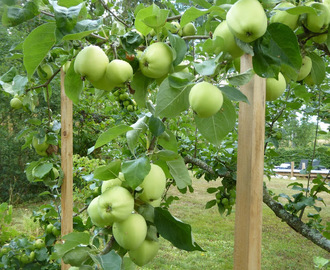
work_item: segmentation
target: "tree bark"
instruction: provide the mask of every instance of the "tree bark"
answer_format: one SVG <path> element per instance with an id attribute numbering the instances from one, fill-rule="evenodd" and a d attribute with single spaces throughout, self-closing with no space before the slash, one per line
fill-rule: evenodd
<path id="1" fill-rule="evenodd" d="M 266 186 L 264 183 L 263 192 L 263 201 L 275 214 L 279 218 L 283 221 L 287 223 L 291 228 L 318 246 L 327 251 L 330 252 L 330 240 L 325 237 L 317 230 L 311 228 L 300 219 L 296 216 L 292 214 L 285 210 L 282 204 L 276 201 L 270 196 Z M 199 159 L 192 157 L 188 155 L 184 159 L 185 163 L 190 163 L 195 165 L 212 174 L 216 174 L 211 166 L 207 165 L 206 163 Z M 220 177 L 224 177 L 226 175 L 217 175 Z"/>

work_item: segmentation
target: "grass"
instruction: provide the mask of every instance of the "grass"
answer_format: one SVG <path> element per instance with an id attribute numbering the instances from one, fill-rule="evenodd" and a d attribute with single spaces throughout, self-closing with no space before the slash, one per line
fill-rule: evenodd
<path id="1" fill-rule="evenodd" d="M 206 192 L 207 187 L 216 187 L 221 184 L 219 181 L 207 183 L 206 181 L 195 179 L 193 183 L 194 193 L 181 194 L 175 189 L 171 189 L 170 193 L 179 197 L 181 201 L 175 201 L 170 208 L 170 212 L 175 216 L 192 226 L 193 235 L 195 240 L 206 252 L 188 252 L 177 249 L 170 243 L 162 238 L 160 238 L 160 249 L 155 259 L 143 268 L 151 270 L 158 269 L 165 269 L 214 270 L 212 269 L 222 270 L 233 269 L 234 234 L 235 222 L 235 211 L 229 216 L 220 216 L 216 208 L 205 210 L 205 203 L 213 198 L 213 195 Z M 262 269 L 273 270 L 309 270 L 314 269 L 313 257 L 318 256 L 324 257 L 330 259 L 330 257 L 328 253 L 294 231 L 285 223 L 278 219 L 268 207 L 264 204 L 263 209 L 262 261 Z M 27 235 L 40 235 L 42 232 L 38 225 L 30 219 L 32 210 L 37 209 L 38 204 L 29 205 L 27 204 L 14 210 L 14 217 L 13 227 Z M 278 179 L 267 182 L 268 188 L 277 193 L 285 192 L 292 195 L 296 192 L 285 188 L 291 180 Z M 329 207 L 324 207 L 322 211 L 322 216 L 325 220 L 330 221 L 330 211 Z M 330 195 L 323 196 L 328 206 L 330 203 Z M 299 181 L 306 186 L 306 180 Z"/>

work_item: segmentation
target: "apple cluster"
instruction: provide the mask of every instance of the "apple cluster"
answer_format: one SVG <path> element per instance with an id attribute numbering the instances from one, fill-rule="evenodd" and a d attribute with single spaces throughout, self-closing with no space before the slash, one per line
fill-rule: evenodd
<path id="1" fill-rule="evenodd" d="M 149 172 L 145 177 L 141 184 L 133 191 L 128 187 L 126 187 L 126 181 L 124 175 L 120 172 L 117 178 L 103 181 L 101 189 L 101 194 L 93 199 L 87 208 L 87 212 L 93 224 L 99 227 L 112 227 L 112 233 L 114 238 L 119 245 L 128 252 L 130 259 L 137 265 L 142 266 L 151 261 L 157 254 L 159 247 L 159 242 L 154 240 L 158 237 L 150 237 L 148 231 L 150 227 L 154 228 L 150 222 L 147 222 L 143 214 L 138 212 L 137 207 L 147 203 L 153 207 L 159 207 L 161 199 L 166 187 L 166 176 L 162 169 L 158 165 L 152 164 Z"/>
<path id="2" fill-rule="evenodd" d="M 123 60 L 115 59 L 109 62 L 108 56 L 105 53 L 100 47 L 94 45 L 90 45 L 81 50 L 76 57 L 74 64 L 74 68 L 75 72 L 81 75 L 83 79 L 90 81 L 93 86 L 101 90 L 107 91 L 111 91 L 116 87 L 121 87 L 132 78 L 133 74 L 133 69 L 129 63 Z"/>
<path id="3" fill-rule="evenodd" d="M 214 48 L 214 53 L 218 54 L 222 52 L 228 55 L 234 62 L 235 68 L 239 71 L 235 64 L 244 53 L 237 43 L 237 39 L 244 43 L 251 43 L 265 34 L 268 24 L 267 17 L 263 7 L 258 0 L 239 0 L 232 5 L 227 14 L 225 19 L 217 26 L 213 34 L 213 40 L 220 39 L 214 44 L 218 44 Z M 295 32 L 300 25 L 313 36 L 313 41 L 317 43 L 324 43 L 327 39 L 327 32 L 330 21 L 330 16 L 329 1 L 327 0 L 322 3 L 311 1 L 304 4 L 315 9 L 315 13 L 311 12 L 300 15 L 288 12 L 287 10 L 297 7 L 293 3 L 284 1 L 280 3 L 274 8 L 268 23 L 280 23 L 287 25 Z M 285 75 L 280 72 L 277 78 L 268 78 L 266 82 L 266 101 L 273 101 L 282 95 L 286 88 L 286 84 Z M 302 64 L 297 76 L 296 81 L 303 81 L 309 85 L 313 85 L 311 77 L 312 61 L 306 53 L 302 51 Z"/>

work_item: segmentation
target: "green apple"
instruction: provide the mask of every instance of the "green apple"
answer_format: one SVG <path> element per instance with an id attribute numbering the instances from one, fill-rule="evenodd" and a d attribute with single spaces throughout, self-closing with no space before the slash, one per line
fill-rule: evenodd
<path id="1" fill-rule="evenodd" d="M 47 225 L 46 230 L 45 230 L 47 234 L 51 234 L 52 232 L 52 230 L 54 226 L 51 222 L 50 224 Z"/>
<path id="2" fill-rule="evenodd" d="M 267 17 L 264 10 L 262 6 L 258 0 L 239 0 L 230 8 L 226 16 L 227 24 L 230 30 L 234 36 L 247 43 L 251 42 L 257 39 L 265 34 L 267 27 Z"/>
<path id="3" fill-rule="evenodd" d="M 48 64 L 44 64 L 40 66 L 39 66 L 37 70 L 38 75 L 42 80 L 46 80 L 50 79 L 53 74 L 53 71 L 52 67 Z"/>
<path id="4" fill-rule="evenodd" d="M 120 172 L 117 178 L 112 179 L 108 180 L 102 182 L 101 190 L 101 194 L 102 193 L 106 192 L 104 191 L 114 186 L 121 186 L 123 181 L 125 180 L 124 177 L 123 173 Z"/>
<path id="5" fill-rule="evenodd" d="M 113 235 L 117 243 L 122 247 L 127 250 L 134 250 L 138 248 L 142 244 L 146 237 L 147 233 L 147 224 L 143 216 L 139 214 L 135 213 L 130 215 L 127 219 L 121 222 L 114 222 L 112 229 L 113 231 Z"/>
<path id="6" fill-rule="evenodd" d="M 174 34 L 179 34 L 177 35 L 182 36 L 182 30 L 180 25 L 179 22 L 175 21 L 173 21 L 171 22 L 169 27 L 170 27 L 169 31 Z"/>
<path id="7" fill-rule="evenodd" d="M 267 78 L 266 81 L 266 100 L 268 101 L 272 101 L 276 99 L 281 96 L 284 92 L 286 88 L 286 82 L 284 77 L 281 72 L 278 75 L 278 79 L 274 78 Z"/>
<path id="8" fill-rule="evenodd" d="M 132 195 L 128 190 L 123 187 L 119 186 L 115 186 L 107 190 L 101 194 L 98 200 L 98 206 L 100 215 L 104 221 L 111 225 L 115 222 L 119 222 L 125 220 L 133 212 L 134 208 L 134 199 Z"/>
<path id="9" fill-rule="evenodd" d="M 310 73 L 312 66 L 312 62 L 311 58 L 305 55 L 302 59 L 302 64 L 300 69 L 298 73 L 297 81 L 301 81 L 302 80 Z"/>
<path id="10" fill-rule="evenodd" d="M 11 99 L 10 102 L 10 106 L 14 109 L 18 109 L 22 108 L 23 104 L 21 100 L 19 98 L 15 97 Z"/>
<path id="11" fill-rule="evenodd" d="M 37 137 L 34 136 L 32 140 L 32 145 L 34 148 L 37 154 L 38 154 L 42 156 L 48 156 L 48 155 L 46 151 L 48 149 L 49 145 L 47 142 L 47 136 L 42 143 Z"/>
<path id="12" fill-rule="evenodd" d="M 321 34 L 313 37 L 312 40 L 317 43 L 320 44 L 324 43 L 326 42 L 328 37 L 328 33 L 324 33 L 326 34 Z"/>
<path id="13" fill-rule="evenodd" d="M 87 212 L 93 224 L 99 227 L 104 227 L 112 224 L 107 222 L 101 217 L 99 210 L 98 201 L 100 196 L 97 196 L 91 201 L 87 209 Z"/>
<path id="14" fill-rule="evenodd" d="M 241 57 L 244 53 L 244 52 L 236 43 L 235 38 L 231 31 L 229 29 L 226 21 L 222 21 L 216 28 L 213 34 L 214 39 L 217 36 L 221 37 L 223 40 L 222 46 L 219 48 L 217 48 L 215 53 L 217 54 L 222 51 L 228 53 L 234 58 Z"/>
<path id="15" fill-rule="evenodd" d="M 149 204 L 154 207 L 159 207 L 161 203 L 162 198 L 160 197 L 161 198 L 151 201 L 149 201 Z"/>
<path id="16" fill-rule="evenodd" d="M 113 82 L 106 75 L 106 73 L 105 72 L 103 76 L 100 80 L 96 81 L 90 81 L 93 86 L 94 87 L 98 89 L 103 90 L 109 92 L 113 90 L 115 86 Z"/>
<path id="17" fill-rule="evenodd" d="M 222 106 L 223 102 L 223 96 L 221 91 L 215 86 L 208 82 L 201 82 L 194 85 L 190 91 L 189 96 L 189 103 L 194 112 L 196 112 L 199 117 L 204 118 L 210 117 L 219 111 Z"/>
<path id="18" fill-rule="evenodd" d="M 173 58 L 173 53 L 170 47 L 166 44 L 162 42 L 157 42 L 150 45 L 143 53 L 139 60 L 139 64 L 142 74 L 147 77 L 154 78 L 160 78 L 164 76 L 169 73 L 172 64 Z"/>
<path id="19" fill-rule="evenodd" d="M 311 73 L 309 74 L 305 77 L 303 81 L 305 81 L 303 82 L 309 86 L 309 87 L 313 87 L 315 84 L 315 83 L 312 77 Z"/>
<path id="20" fill-rule="evenodd" d="M 189 23 L 183 26 L 182 31 L 182 36 L 192 36 L 196 34 L 197 30 L 194 24 L 190 22 Z"/>
<path id="21" fill-rule="evenodd" d="M 288 26 L 293 30 L 294 30 L 298 27 L 298 23 L 299 15 L 296 15 L 288 13 L 286 10 L 282 10 L 280 9 L 287 8 L 291 8 L 296 7 L 295 5 L 289 2 L 281 2 L 281 3 L 277 5 L 274 9 L 274 15 L 272 15 L 270 19 L 270 23 L 280 23 L 284 24 Z"/>
<path id="22" fill-rule="evenodd" d="M 144 240 L 140 247 L 134 250 L 129 251 L 128 253 L 130 258 L 136 265 L 141 266 L 145 265 L 148 263 L 156 256 L 159 249 L 159 242 L 147 240 Z"/>
<path id="23" fill-rule="evenodd" d="M 64 73 L 65 73 L 69 70 L 71 63 L 71 61 L 67 61 L 62 67 Z"/>
<path id="24" fill-rule="evenodd" d="M 75 72 L 79 74 L 83 77 L 85 77 L 89 80 L 95 82 L 100 80 L 104 76 L 109 60 L 107 56 L 104 52 L 100 47 L 93 45 L 89 45 L 91 46 L 86 47 L 80 51 L 76 57 L 74 64 L 74 68 Z"/>
<path id="25" fill-rule="evenodd" d="M 326 4 L 315 2 L 309 2 L 305 5 L 314 8 L 317 12 L 317 14 L 311 13 L 307 13 L 306 18 L 303 22 L 304 26 L 310 31 L 316 33 L 321 33 L 325 32 L 328 28 L 330 21 L 330 13 L 329 9 Z"/>
<path id="26" fill-rule="evenodd" d="M 37 239 L 34 244 L 34 246 L 36 249 L 40 249 L 44 247 L 45 247 L 45 243 L 43 239 Z"/>
<path id="27" fill-rule="evenodd" d="M 113 86 L 121 86 L 128 81 L 132 79 L 133 75 L 133 69 L 131 65 L 127 62 L 122 60 L 116 59 L 110 62 L 107 66 L 106 71 L 106 75 L 109 80 L 115 85 Z"/>
<path id="28" fill-rule="evenodd" d="M 140 186 L 143 190 L 139 197 L 142 201 L 148 202 L 159 199 L 161 197 L 165 190 L 166 184 L 166 177 L 161 167 L 155 164 L 151 164 L 151 168 L 149 172 L 144 179 Z"/>
<path id="29" fill-rule="evenodd" d="M 61 234 L 61 232 L 55 225 L 52 229 L 52 234 L 56 237 L 60 236 Z"/>

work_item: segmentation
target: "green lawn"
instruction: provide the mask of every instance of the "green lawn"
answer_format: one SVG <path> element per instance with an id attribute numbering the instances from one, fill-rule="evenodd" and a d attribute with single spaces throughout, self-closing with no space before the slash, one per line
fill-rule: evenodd
<path id="1" fill-rule="evenodd" d="M 174 188 L 169 192 L 178 196 L 182 199 L 173 203 L 170 209 L 172 214 L 187 223 L 191 224 L 194 237 L 196 241 L 206 252 L 188 252 L 179 250 L 166 240 L 160 238 L 161 247 L 157 257 L 142 269 L 169 269 L 210 270 L 215 269 L 220 270 L 233 269 L 234 230 L 235 210 L 232 215 L 222 217 L 217 211 L 215 207 L 205 211 L 205 203 L 213 198 L 213 195 L 206 192 L 207 187 L 217 187 L 220 182 L 209 182 L 195 179 L 193 183 L 194 193 L 181 194 Z M 321 256 L 330 259 L 329 254 L 291 229 L 287 224 L 278 219 L 268 207 L 264 204 L 263 213 L 262 267 L 264 270 L 288 270 L 286 269 L 309 270 L 314 269 L 313 256 Z M 38 235 L 42 234 L 38 225 L 34 223 L 30 220 L 31 210 L 37 208 L 39 204 L 34 204 L 24 207 L 14 208 L 14 227 L 20 231 L 24 231 L 27 235 L 31 234 Z M 291 194 L 295 193 L 294 191 L 288 192 L 289 191 L 286 187 L 290 180 L 277 179 L 273 179 L 270 183 L 267 179 L 268 188 L 277 193 L 285 192 Z M 325 206 L 323 216 L 324 220 L 330 221 L 330 208 Z M 330 196 L 323 196 L 328 206 L 330 203 Z M 306 184 L 306 179 L 300 181 Z"/>

